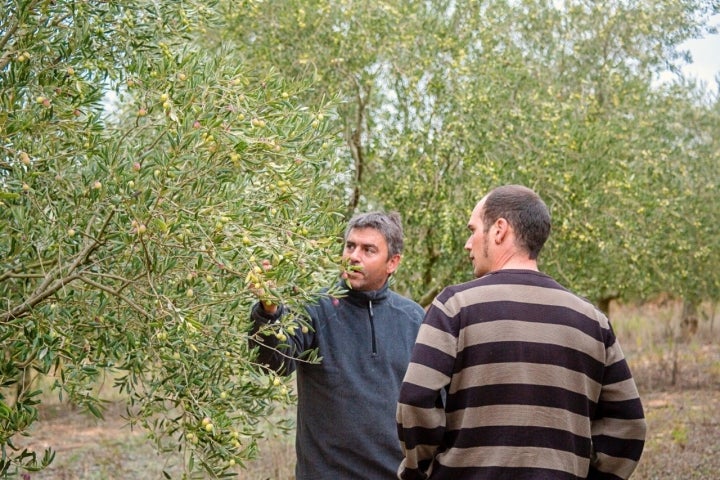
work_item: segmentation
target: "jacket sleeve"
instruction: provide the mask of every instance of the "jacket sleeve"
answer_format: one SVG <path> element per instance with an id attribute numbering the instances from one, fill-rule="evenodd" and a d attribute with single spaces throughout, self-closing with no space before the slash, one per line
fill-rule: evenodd
<path id="1" fill-rule="evenodd" d="M 636 468 L 644 447 L 647 427 L 642 406 L 636 386 L 619 344 L 610 328 L 610 337 L 606 344 L 606 368 L 600 395 L 591 427 L 593 451 L 588 479 L 598 480 L 611 479 L 627 479 Z"/>
<path id="2" fill-rule="evenodd" d="M 451 319 L 439 309 L 431 306 L 420 328 L 408 368 L 401 387 L 396 415 L 398 434 L 404 457 L 398 471 L 398 478 L 404 480 L 424 479 L 444 436 L 446 423 L 444 404 L 444 393 L 450 382 L 456 355 L 457 343 L 457 336 L 451 329 Z"/>
<path id="3" fill-rule="evenodd" d="M 262 326 L 279 321 L 282 316 L 289 314 L 285 306 L 281 305 L 277 312 L 273 314 L 266 313 L 258 301 L 253 307 L 250 315 L 252 323 L 249 340 L 251 348 L 258 347 L 257 359 L 258 363 L 282 375 L 288 375 L 294 372 L 296 368 L 296 358 L 309 348 L 312 342 L 312 333 L 305 334 L 301 333 L 301 326 L 298 324 L 294 331 L 280 338 L 272 333 L 261 333 Z"/>

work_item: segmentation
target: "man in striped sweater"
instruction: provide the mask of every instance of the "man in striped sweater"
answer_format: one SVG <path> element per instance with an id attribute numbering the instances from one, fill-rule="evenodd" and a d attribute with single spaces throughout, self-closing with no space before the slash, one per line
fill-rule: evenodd
<path id="1" fill-rule="evenodd" d="M 544 202 L 535 192 L 522 186 L 510 185 L 493 190 L 474 208 L 468 224 L 471 234 L 464 248 L 469 251 L 476 280 L 446 288 L 435 299 L 424 318 L 400 392 L 397 414 L 398 432 L 405 457 L 398 470 L 398 479 L 513 479 L 626 479 L 634 471 L 644 446 L 646 425 L 638 392 L 621 349 L 606 316 L 589 303 L 538 270 L 537 257 L 550 232 L 550 215 Z"/>

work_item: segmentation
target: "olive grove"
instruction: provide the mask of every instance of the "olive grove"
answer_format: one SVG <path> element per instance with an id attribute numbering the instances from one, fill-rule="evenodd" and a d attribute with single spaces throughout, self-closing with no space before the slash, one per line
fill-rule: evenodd
<path id="1" fill-rule="evenodd" d="M 279 10 L 274 2 L 257 3 L 251 11 L 234 14 L 235 33 L 258 57 L 284 73 L 311 79 L 322 90 L 344 98 L 339 117 L 349 151 L 354 193 L 347 210 L 381 207 L 398 210 L 404 215 L 409 243 L 399 281 L 402 289 L 425 304 L 447 283 L 469 279 L 468 261 L 462 250 L 469 211 L 488 189 L 503 183 L 523 183 L 536 189 L 550 202 L 555 227 L 541 267 L 603 306 L 613 299 L 637 300 L 663 292 L 695 301 L 718 298 L 717 222 L 712 220 L 718 201 L 718 86 L 709 85 L 706 90 L 680 75 L 679 67 L 690 58 L 680 48 L 682 41 L 718 31 L 707 21 L 720 10 L 718 1 L 588 1 L 376 2 L 293 0 Z M 662 73 L 677 74 L 674 82 L 659 82 Z"/>
<path id="2" fill-rule="evenodd" d="M 720 143 L 720 98 L 717 84 L 703 87 L 681 76 L 682 42 L 714 31 L 707 19 L 720 10 L 719 1 L 525 0 L 382 2 L 295 0 L 131 1 L 3 0 L 0 5 L 0 332 L 4 353 L 0 360 L 0 474 L 46 466 L 53 458 L 15 448 L 14 441 L 37 421 L 37 402 L 52 393 L 101 417 L 104 400 L 97 385 L 109 383 L 127 402 L 127 420 L 148 430 L 160 451 L 177 454 L 189 475 L 228 476 L 255 454 L 263 422 L 278 404 L 295 400 L 289 383 L 258 368 L 248 347 L 248 310 L 258 294 L 296 306 L 310 300 L 337 275 L 343 220 L 356 211 L 379 208 L 401 212 L 407 248 L 394 287 L 426 305 L 444 285 L 469 279 L 470 267 L 463 249 L 469 212 L 487 190 L 502 183 L 523 183 L 537 190 L 548 202 L 555 219 L 551 239 L 541 257 L 541 268 L 604 307 L 612 300 L 643 300 L 663 292 L 696 304 L 720 296 L 718 226 Z M 290 325 L 275 325 L 279 338 L 294 333 Z M 674 80 L 659 81 L 669 71 Z"/>

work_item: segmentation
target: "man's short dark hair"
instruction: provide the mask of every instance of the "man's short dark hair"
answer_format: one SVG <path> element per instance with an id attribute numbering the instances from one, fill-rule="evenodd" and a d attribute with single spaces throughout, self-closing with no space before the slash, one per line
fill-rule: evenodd
<path id="1" fill-rule="evenodd" d="M 344 238 L 347 240 L 349 234 L 352 229 L 373 228 L 380 232 L 386 240 L 388 247 L 388 254 L 389 258 L 402 253 L 404 247 L 403 232 L 401 218 L 399 213 L 394 211 L 387 213 L 377 211 L 354 215 L 350 220 L 346 229 Z"/>
<path id="2" fill-rule="evenodd" d="M 530 259 L 536 259 L 550 234 L 551 226 L 551 218 L 550 213 L 546 205 L 539 195 L 529 188 L 519 185 L 506 185 L 494 189 L 487 195 L 483 207 L 482 216 L 485 233 L 500 218 L 505 218 L 514 230 L 520 246 L 527 251 Z"/>

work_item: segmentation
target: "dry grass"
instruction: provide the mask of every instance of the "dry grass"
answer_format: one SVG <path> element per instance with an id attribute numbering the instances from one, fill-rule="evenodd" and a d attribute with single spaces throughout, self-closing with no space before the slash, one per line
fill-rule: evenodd
<path id="1" fill-rule="evenodd" d="M 611 312 L 611 319 L 637 381 L 646 409 L 649 431 L 645 452 L 633 480 L 708 480 L 717 478 L 720 470 L 720 425 L 717 413 L 720 406 L 720 333 L 717 325 L 706 319 L 701 321 L 695 334 L 687 337 L 681 328 L 679 306 L 675 304 L 615 307 Z M 142 432 L 128 430 L 120 417 L 121 408 L 109 409 L 105 422 L 99 422 L 59 405 L 45 405 L 32 437 L 21 442 L 39 450 L 51 445 L 57 452 L 56 460 L 47 471 L 30 475 L 31 480 L 50 480 L 160 479 L 164 470 L 180 479 L 181 467 L 155 454 Z M 293 480 L 294 451 L 293 438 L 268 430 L 267 438 L 260 444 L 260 457 L 238 470 L 239 478 L 246 480 Z"/>
<path id="2" fill-rule="evenodd" d="M 648 425 L 648 438 L 643 456 L 632 479 L 637 480 L 707 480 L 716 479 L 720 470 L 720 420 L 717 415 L 720 404 L 720 332 L 715 320 L 715 307 L 706 304 L 701 311 L 701 319 L 695 332 L 688 331 L 681 322 L 681 305 L 674 303 L 661 303 L 639 306 L 624 306 L 611 312 L 611 318 L 617 335 L 625 351 L 644 403 Z"/>

